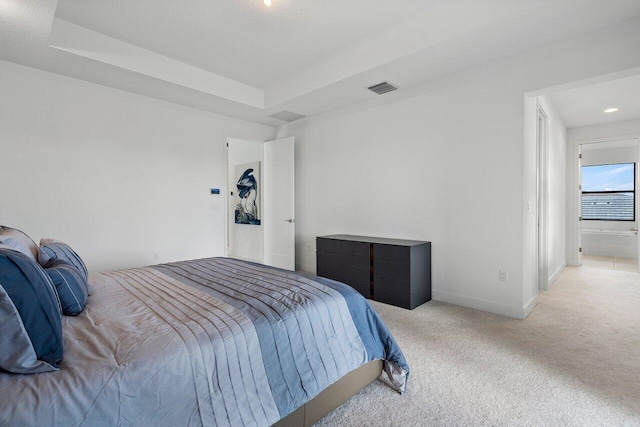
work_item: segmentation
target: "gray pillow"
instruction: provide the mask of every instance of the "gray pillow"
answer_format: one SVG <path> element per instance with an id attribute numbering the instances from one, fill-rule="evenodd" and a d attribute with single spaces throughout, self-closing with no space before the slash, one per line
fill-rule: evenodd
<path id="1" fill-rule="evenodd" d="M 0 226 L 0 244 L 6 247 L 13 249 L 22 253 L 29 257 L 33 262 L 38 262 L 38 247 L 32 239 L 23 232 L 19 230 L 4 226 Z"/>

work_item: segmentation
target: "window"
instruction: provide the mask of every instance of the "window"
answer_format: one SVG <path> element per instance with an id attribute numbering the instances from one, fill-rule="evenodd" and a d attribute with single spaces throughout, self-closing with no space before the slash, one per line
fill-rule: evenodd
<path id="1" fill-rule="evenodd" d="M 614 164 L 587 166 L 582 166 L 582 220 L 635 221 L 635 163 L 622 163 Z"/>

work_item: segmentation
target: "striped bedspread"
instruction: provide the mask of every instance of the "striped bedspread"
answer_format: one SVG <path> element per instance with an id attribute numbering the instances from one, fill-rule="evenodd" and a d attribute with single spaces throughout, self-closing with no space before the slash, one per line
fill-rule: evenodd
<path id="1" fill-rule="evenodd" d="M 385 326 L 364 298 L 347 286 L 333 281 L 227 258 L 212 258 L 103 273 L 91 278 L 92 291 L 85 312 L 78 317 L 64 319 L 65 357 L 60 372 L 25 376 L 0 373 L 0 395 L 12 396 L 0 404 L 0 425 L 145 425 L 268 426 L 290 413 L 348 372 L 374 359 L 384 359 L 386 372 L 395 388 L 403 393 L 408 375 L 408 367 L 401 352 Z"/>

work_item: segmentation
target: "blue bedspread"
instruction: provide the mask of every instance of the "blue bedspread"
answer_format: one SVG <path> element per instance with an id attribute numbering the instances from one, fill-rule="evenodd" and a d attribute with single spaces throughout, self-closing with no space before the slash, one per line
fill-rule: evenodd
<path id="1" fill-rule="evenodd" d="M 197 288 L 235 308 L 242 315 L 250 319 L 255 329 L 271 395 L 281 418 L 316 396 L 322 390 L 350 371 L 372 360 L 380 359 L 384 361 L 385 371 L 394 387 L 401 393 L 405 390 L 409 369 L 401 350 L 380 318 L 366 300 L 349 286 L 332 280 L 292 272 L 234 259 L 214 258 L 160 265 L 153 268 L 183 283 Z M 239 379 L 230 381 L 239 385 Z"/>
<path id="2" fill-rule="evenodd" d="M 329 280 L 231 259 L 211 258 L 93 274 L 90 280 L 91 293 L 84 311 L 77 317 L 63 316 L 64 359 L 58 372 L 32 375 L 0 374 L 0 426 L 116 426 L 156 427 L 163 426 L 270 426 L 302 405 L 349 372 L 375 359 L 381 359 L 395 389 L 404 392 L 409 369 L 403 355 L 384 324 L 365 299 L 346 285 Z"/>

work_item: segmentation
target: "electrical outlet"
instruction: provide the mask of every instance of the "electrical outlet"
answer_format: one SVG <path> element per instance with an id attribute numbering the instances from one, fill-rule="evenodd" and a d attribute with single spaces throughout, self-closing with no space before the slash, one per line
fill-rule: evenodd
<path id="1" fill-rule="evenodd" d="M 154 261 L 158 261 L 159 259 L 159 254 L 158 252 L 154 252 L 153 255 L 153 259 Z"/>
<path id="2" fill-rule="evenodd" d="M 508 280 L 508 275 L 507 271 L 503 270 L 499 270 L 499 280 L 503 282 L 507 282 Z"/>

